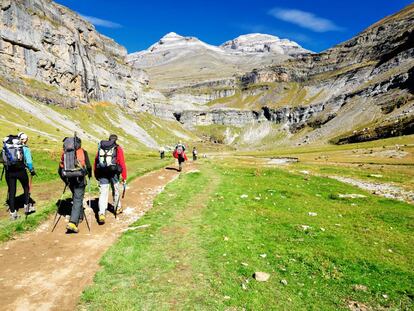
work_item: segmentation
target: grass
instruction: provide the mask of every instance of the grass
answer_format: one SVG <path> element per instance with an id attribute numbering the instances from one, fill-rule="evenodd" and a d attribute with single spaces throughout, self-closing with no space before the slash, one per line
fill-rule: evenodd
<path id="1" fill-rule="evenodd" d="M 85 290 L 81 299 L 81 309 L 96 310 L 171 310 L 346 310 L 351 300 L 375 309 L 382 308 L 408 310 L 413 308 L 414 255 L 412 234 L 414 217 L 412 206 L 404 203 L 374 196 L 348 185 L 324 177 L 304 177 L 277 169 L 238 167 L 208 163 L 200 167 L 200 172 L 180 176 L 178 180 L 168 185 L 154 202 L 154 208 L 132 226 L 148 225 L 126 233 L 101 259 L 102 270 L 95 275 L 94 284 Z M 268 282 L 256 282 L 252 276 L 257 270 L 271 274 Z M 348 193 L 363 194 L 363 199 L 345 199 L 338 195 Z M 366 286 L 366 290 L 355 290 L 356 285 Z M 307 215 L 310 211 L 318 214 L 314 217 Z M 287 280 L 287 285 L 282 285 L 281 280 Z"/>

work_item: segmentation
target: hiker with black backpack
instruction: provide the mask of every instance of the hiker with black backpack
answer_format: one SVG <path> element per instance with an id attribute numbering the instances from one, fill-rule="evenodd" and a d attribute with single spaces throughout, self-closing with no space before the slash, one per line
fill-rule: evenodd
<path id="1" fill-rule="evenodd" d="M 178 142 L 173 153 L 173 157 L 177 159 L 178 160 L 179 168 L 180 173 L 182 170 L 182 163 L 183 163 L 188 160 L 188 159 L 185 153 L 185 145 L 180 142 Z"/>
<path id="2" fill-rule="evenodd" d="M 8 187 L 8 203 L 11 221 L 19 218 L 19 216 L 15 206 L 16 198 L 16 193 L 17 179 L 21 184 L 24 191 L 24 211 L 26 215 L 35 212 L 35 207 L 31 204 L 29 204 L 30 198 L 30 187 L 29 178 L 26 169 L 30 171 L 31 177 L 36 175 L 34 168 L 30 149 L 27 144 L 28 140 L 28 136 L 22 132 L 17 135 L 9 135 L 3 139 L 2 160 L 4 165 L 3 170 L 5 170 L 5 176 Z"/>
<path id="3" fill-rule="evenodd" d="M 86 185 L 87 185 L 86 176 L 90 179 L 92 175 L 92 170 L 88 154 L 81 146 L 81 139 L 76 136 L 76 133 L 74 137 L 66 137 L 63 141 L 63 150 L 59 166 L 58 172 L 61 178 L 70 189 L 72 193 L 73 204 L 69 222 L 66 227 L 67 232 L 77 233 L 79 232 L 78 225 L 80 218 L 84 217 L 83 202 Z"/>
<path id="4" fill-rule="evenodd" d="M 120 184 L 121 182 L 125 193 L 126 186 L 127 172 L 124 155 L 122 147 L 117 144 L 118 135 L 111 134 L 108 140 L 103 140 L 99 143 L 94 165 L 94 171 L 95 177 L 99 182 L 100 195 L 99 198 L 99 210 L 98 221 L 101 225 L 105 223 L 105 217 L 108 206 L 109 187 L 111 186 L 112 190 L 113 203 L 115 218 L 117 214 L 122 213 L 120 189 Z"/>

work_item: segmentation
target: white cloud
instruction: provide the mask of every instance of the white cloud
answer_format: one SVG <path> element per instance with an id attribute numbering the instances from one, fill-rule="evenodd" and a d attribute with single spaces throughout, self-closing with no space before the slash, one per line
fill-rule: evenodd
<path id="1" fill-rule="evenodd" d="M 106 20 L 91 16 L 81 15 L 81 17 L 82 17 L 94 25 L 108 28 L 121 28 L 122 26 L 123 25 L 110 21 Z"/>
<path id="2" fill-rule="evenodd" d="M 319 17 L 314 14 L 313 13 L 295 9 L 290 9 L 274 8 L 268 12 L 270 15 L 278 19 L 298 25 L 316 32 L 339 31 L 343 30 L 343 28 L 337 25 L 333 21 L 323 18 Z"/>

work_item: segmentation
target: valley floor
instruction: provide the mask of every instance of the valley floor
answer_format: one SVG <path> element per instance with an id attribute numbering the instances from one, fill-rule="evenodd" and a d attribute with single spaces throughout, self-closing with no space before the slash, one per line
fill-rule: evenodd
<path id="1" fill-rule="evenodd" d="M 86 211 L 93 230 L 89 233 L 85 223 L 80 224 L 81 234 L 66 235 L 62 219 L 54 233 L 50 233 L 55 206 L 51 199 L 59 196 L 59 185 L 56 181 L 54 160 L 44 161 L 40 168 L 42 178 L 34 192 L 42 206 L 37 217 L 12 223 L 0 215 L 0 240 L 14 239 L 0 245 L 0 306 L 2 310 L 72 310 L 76 307 L 81 310 L 379 310 L 386 309 L 409 310 L 414 308 L 414 255 L 413 246 L 414 211 L 412 203 L 413 183 L 413 144 L 407 144 L 402 148 L 393 141 L 383 146 L 364 145 L 286 150 L 240 155 L 220 153 L 187 164 L 183 175 L 172 169 L 161 169 L 130 182 L 125 203 L 126 211 L 116 221 L 111 215 L 107 224 L 98 226 L 90 209 Z M 130 155 L 131 174 L 137 175 L 169 163 L 158 160 L 155 156 Z M 265 272 L 270 278 L 262 283 L 255 278 L 255 272 Z M 352 182 L 375 186 L 374 190 L 357 188 Z M 395 188 L 394 197 L 383 191 L 387 185 Z M 41 223 L 36 231 L 16 235 L 17 232 L 34 228 Z M 38 158 L 51 158 L 39 152 Z M 6 190 L 2 184 L 0 194 Z"/>
<path id="2" fill-rule="evenodd" d="M 377 196 L 331 178 L 293 173 L 281 169 L 237 164 L 233 161 L 216 161 L 212 159 L 198 164 L 199 171 L 184 175 L 172 183 L 157 197 L 151 210 L 132 226 L 104 256 L 100 262 L 102 269 L 96 274 L 93 285 L 89 286 L 82 295 L 80 308 L 91 310 L 334 310 L 362 310 L 395 309 L 408 310 L 413 308 L 413 233 L 414 210 L 410 204 Z M 265 272 L 271 277 L 265 282 L 259 282 L 253 275 L 257 272 Z"/>

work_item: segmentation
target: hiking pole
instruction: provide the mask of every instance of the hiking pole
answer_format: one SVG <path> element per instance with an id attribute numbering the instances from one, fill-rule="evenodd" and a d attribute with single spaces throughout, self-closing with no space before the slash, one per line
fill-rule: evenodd
<path id="1" fill-rule="evenodd" d="M 2 171 L 0 178 L 0 181 L 2 181 L 4 175 L 5 169 L 4 165 Z"/>
<path id="2" fill-rule="evenodd" d="M 91 187 L 90 176 L 88 179 L 88 198 L 89 196 L 88 203 L 90 204 L 88 204 L 90 209 L 92 209 L 91 204 Z M 87 217 L 84 212 L 84 215 L 88 226 L 89 232 L 91 231 L 90 228 L 87 218 Z M 92 222 L 92 215 L 91 217 L 91 224 Z"/>
<path id="3" fill-rule="evenodd" d="M 28 201 L 27 211 L 25 211 L 25 219 L 26 221 L 29 214 L 29 208 L 31 193 L 32 187 L 32 183 L 33 177 L 30 173 L 29 182 L 29 203 Z"/>
<path id="4" fill-rule="evenodd" d="M 115 216 L 115 220 L 117 217 L 117 211 L 121 197 L 119 194 L 119 187 L 118 190 L 118 199 L 116 205 L 114 209 Z M 122 198 L 124 198 L 126 186 L 124 181 L 123 185 L 124 189 L 123 191 Z"/>
<path id="5" fill-rule="evenodd" d="M 67 186 L 66 182 L 65 185 L 63 192 L 59 201 L 59 202 L 54 218 L 54 222 L 53 220 L 54 225 L 51 232 L 53 232 L 57 225 L 60 220 L 60 219 L 62 216 L 63 215 L 59 214 L 59 217 L 57 221 L 56 222 L 56 218 L 59 212 L 63 197 L 65 193 Z"/>

